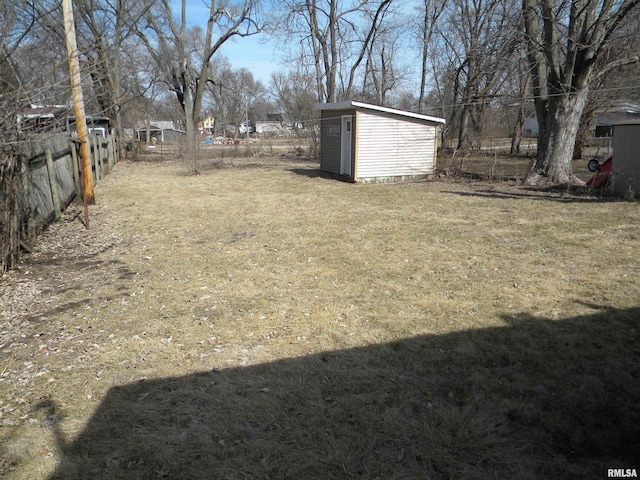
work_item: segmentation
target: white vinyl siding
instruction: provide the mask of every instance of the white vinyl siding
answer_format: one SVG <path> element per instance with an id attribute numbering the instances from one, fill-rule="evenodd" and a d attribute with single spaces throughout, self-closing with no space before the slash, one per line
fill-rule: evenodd
<path id="1" fill-rule="evenodd" d="M 357 170 L 354 177 L 361 178 L 424 175 L 434 173 L 434 160 L 436 128 L 433 124 L 418 120 L 404 118 L 394 115 L 377 112 L 373 114 L 361 110 L 358 115 L 357 126 Z"/>

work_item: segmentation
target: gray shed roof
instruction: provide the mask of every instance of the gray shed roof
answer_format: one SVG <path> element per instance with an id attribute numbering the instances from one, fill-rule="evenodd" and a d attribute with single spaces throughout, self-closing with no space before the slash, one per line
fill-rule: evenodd
<path id="1" fill-rule="evenodd" d="M 623 125 L 640 125 L 640 120 L 625 120 L 627 121 L 622 121 L 614 123 L 614 126 Z"/>
<path id="2" fill-rule="evenodd" d="M 355 101 L 345 101 L 341 102 L 316 104 L 316 110 L 345 110 L 357 108 L 364 109 L 393 114 L 410 118 L 445 124 L 446 120 L 442 118 L 438 117 L 429 116 L 417 113 L 369 104 Z"/>

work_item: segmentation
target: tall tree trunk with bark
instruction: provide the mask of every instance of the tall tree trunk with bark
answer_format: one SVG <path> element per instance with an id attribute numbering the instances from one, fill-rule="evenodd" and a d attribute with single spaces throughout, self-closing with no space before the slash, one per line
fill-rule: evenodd
<path id="1" fill-rule="evenodd" d="M 462 107 L 459 124 L 457 149 L 464 149 L 470 147 L 471 144 L 469 136 L 469 124 L 471 116 L 471 106 L 465 103 Z"/>
<path id="2" fill-rule="evenodd" d="M 581 183 L 572 173 L 571 162 L 581 117 L 587 102 L 587 94 L 591 82 L 615 68 L 638 61 L 639 57 L 621 58 L 599 66 L 597 61 L 622 20 L 638 5 L 638 0 L 623 0 L 619 2 L 592 0 L 572 0 L 568 2 L 557 2 L 553 0 L 523 0 L 523 13 L 539 130 L 537 158 L 526 183 L 537 184 L 549 182 L 562 184 Z"/>
<path id="3" fill-rule="evenodd" d="M 524 99 L 529 87 L 529 78 L 528 74 L 525 78 L 524 84 L 520 90 L 520 99 L 513 130 L 512 131 L 510 153 L 512 155 L 519 155 L 522 136 L 522 130 L 525 119 Z"/>
<path id="4" fill-rule="evenodd" d="M 520 148 L 522 137 L 522 130 L 524 122 L 524 111 L 521 105 L 518 110 L 511 137 L 510 155 L 520 155 Z"/>
<path id="5" fill-rule="evenodd" d="M 576 140 L 572 157 L 574 160 L 578 159 L 582 159 L 585 147 L 588 146 L 591 136 L 590 125 L 595 116 L 595 103 L 593 102 L 587 101 L 587 105 L 584 110 L 581 118 L 580 123 L 576 137 Z"/>
<path id="6" fill-rule="evenodd" d="M 552 97 L 548 103 L 548 107 L 543 116 L 544 129 L 540 128 L 540 133 L 537 158 L 534 168 L 536 172 L 545 172 L 535 182 L 549 181 L 553 183 L 566 184 L 577 182 L 572 172 L 572 165 L 573 151 L 582 113 L 587 100 L 588 90 L 585 88 L 571 95 Z"/>
<path id="7" fill-rule="evenodd" d="M 423 15 L 422 22 L 420 26 L 418 40 L 422 44 L 421 53 L 421 79 L 418 103 L 418 107 L 420 114 L 425 111 L 424 101 L 425 101 L 427 83 L 429 50 L 431 45 L 431 40 L 436 28 L 438 20 L 444 10 L 446 3 L 444 0 L 423 0 L 423 4 L 421 12 Z"/>

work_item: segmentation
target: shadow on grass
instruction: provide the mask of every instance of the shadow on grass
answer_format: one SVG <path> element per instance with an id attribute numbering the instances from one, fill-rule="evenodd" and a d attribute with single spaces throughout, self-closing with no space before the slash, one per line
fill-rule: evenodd
<path id="1" fill-rule="evenodd" d="M 353 179 L 348 176 L 344 175 L 336 174 L 321 170 L 320 168 L 293 168 L 288 170 L 298 175 L 305 176 L 312 178 L 321 178 L 331 180 L 335 180 L 340 181 L 346 183 L 354 184 Z"/>
<path id="2" fill-rule="evenodd" d="M 298 175 L 305 176 L 311 178 L 331 178 L 327 173 L 322 171 L 317 167 L 313 168 L 311 167 L 309 168 L 292 168 L 288 170 Z"/>
<path id="3" fill-rule="evenodd" d="M 640 468 L 640 307 L 626 310 L 602 309 L 591 315 L 553 321 L 525 315 L 503 318 L 507 326 L 435 336 L 425 336 L 389 343 L 277 361 L 271 363 L 124 385 L 110 390 L 79 437 L 67 444 L 59 437 L 62 460 L 52 478 L 285 479 L 424 479 L 607 478 L 607 468 Z"/>
<path id="4" fill-rule="evenodd" d="M 444 192 L 465 196 L 505 199 L 522 199 L 546 201 L 555 201 L 565 203 L 593 203 L 620 202 L 622 199 L 609 196 L 604 196 L 602 192 L 596 192 L 586 187 L 572 187 L 568 190 L 566 186 L 558 187 L 519 187 L 508 190 L 501 190 L 497 181 L 497 189 L 480 189 L 473 191 L 448 191 Z"/>

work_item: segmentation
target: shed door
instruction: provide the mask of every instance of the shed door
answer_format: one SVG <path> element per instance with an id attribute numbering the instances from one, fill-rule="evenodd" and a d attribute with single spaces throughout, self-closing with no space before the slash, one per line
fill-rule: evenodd
<path id="1" fill-rule="evenodd" d="M 341 141 L 341 166 L 340 171 L 341 175 L 345 175 L 352 176 L 352 170 L 352 118 L 349 114 L 345 116 L 342 116 Z"/>

